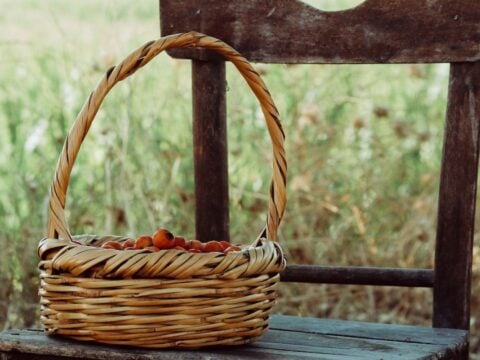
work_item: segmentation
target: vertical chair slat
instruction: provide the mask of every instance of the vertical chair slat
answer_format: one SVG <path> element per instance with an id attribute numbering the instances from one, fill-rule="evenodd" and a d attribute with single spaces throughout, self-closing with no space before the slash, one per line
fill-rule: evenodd
<path id="1" fill-rule="evenodd" d="M 473 241 L 479 144 L 480 100 L 480 62 L 473 63 L 451 63 L 447 113 L 439 197 L 436 251 L 435 260 L 434 307 L 433 326 L 465 329 L 469 328 L 472 249 Z"/>
<path id="2" fill-rule="evenodd" d="M 201 61 L 193 60 L 192 64 L 193 98 L 193 131 L 196 205 L 196 237 L 202 241 L 215 240 L 229 240 L 228 176 L 226 120 L 226 94 L 225 61 Z"/>

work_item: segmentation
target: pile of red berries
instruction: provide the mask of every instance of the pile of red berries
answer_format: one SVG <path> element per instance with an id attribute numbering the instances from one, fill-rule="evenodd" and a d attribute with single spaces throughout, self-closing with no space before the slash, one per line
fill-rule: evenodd
<path id="1" fill-rule="evenodd" d="M 238 251 L 242 250 L 239 246 L 233 245 L 226 241 L 217 241 L 215 240 L 203 243 L 198 240 L 187 240 L 183 237 L 179 236 L 174 236 L 171 232 L 164 228 L 160 228 L 152 236 L 148 235 L 139 236 L 136 240 L 130 239 L 127 240 L 122 243 L 117 241 L 109 241 L 103 244 L 101 248 L 121 250 L 133 250 L 144 249 L 155 252 L 165 249 L 175 249 L 183 251 L 187 251 L 192 253 L 213 252 L 228 253 L 232 251 Z"/>

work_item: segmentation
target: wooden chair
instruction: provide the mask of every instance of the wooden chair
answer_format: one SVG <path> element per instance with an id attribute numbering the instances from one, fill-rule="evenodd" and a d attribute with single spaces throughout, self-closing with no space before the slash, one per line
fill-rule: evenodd
<path id="1" fill-rule="evenodd" d="M 219 38 L 236 48 L 251 61 L 270 63 L 451 63 L 447 116 L 441 174 L 434 269 L 355 268 L 290 265 L 281 277 L 283 281 L 322 283 L 379 285 L 433 288 L 433 328 L 402 325 L 391 325 L 283 316 L 273 316 L 270 329 L 259 343 L 239 348 L 210 349 L 195 351 L 157 351 L 119 348 L 79 343 L 44 336 L 41 332 L 30 330 L 10 331 L 0 335 L 0 353 L 3 359 L 147 359 L 208 358 L 297 359 L 310 358 L 333 359 L 400 359 L 439 358 L 468 359 L 468 342 L 470 290 L 480 122 L 480 27 L 480 2 L 473 0 L 390 1 L 368 0 L 354 9 L 330 13 L 317 10 L 297 0 L 251 0 L 235 1 L 213 0 L 160 0 L 162 35 L 196 30 Z M 192 60 L 194 116 L 195 181 L 196 185 L 196 232 L 199 239 L 225 238 L 229 236 L 225 82 L 225 64 L 221 59 L 203 50 L 174 50 L 169 55 Z"/>
<path id="2" fill-rule="evenodd" d="M 432 287 L 434 297 L 433 324 L 435 328 L 469 329 L 469 309 L 473 232 L 477 178 L 480 96 L 480 31 L 478 27 L 480 16 L 480 3 L 474 0 L 400 1 L 367 0 L 356 8 L 339 12 L 322 12 L 299 1 L 283 0 L 230 2 L 218 0 L 192 0 L 183 2 L 164 0 L 160 2 L 162 35 L 194 30 L 217 37 L 233 46 L 251 61 L 269 63 L 318 63 L 333 64 L 356 63 L 451 63 L 447 116 L 438 210 L 435 269 L 350 268 L 290 265 L 281 277 L 283 281 L 324 283 Z M 223 62 L 205 51 L 193 50 L 171 51 L 173 57 L 192 59 L 194 110 L 194 151 L 201 148 L 205 156 L 195 155 L 197 235 L 203 239 L 228 237 L 228 216 L 225 108 L 225 71 Z M 398 332 L 397 326 L 385 326 L 385 331 Z M 207 176 L 213 172 L 222 175 L 218 177 Z M 345 327 L 348 322 L 334 322 Z"/>

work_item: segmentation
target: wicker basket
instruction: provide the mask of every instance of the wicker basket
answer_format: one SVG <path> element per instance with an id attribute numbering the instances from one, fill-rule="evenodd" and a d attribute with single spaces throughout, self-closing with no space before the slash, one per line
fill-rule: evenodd
<path id="1" fill-rule="evenodd" d="M 41 319 L 47 333 L 64 335 L 75 339 L 113 344 L 130 345 L 155 348 L 174 347 L 199 347 L 211 345 L 238 345 L 255 341 L 267 329 L 269 316 L 276 297 L 275 290 L 279 280 L 279 272 L 285 268 L 285 260 L 276 239 L 277 230 L 285 209 L 286 162 L 284 148 L 284 135 L 273 100 L 260 77 L 244 57 L 229 46 L 217 39 L 199 33 L 192 32 L 168 36 L 146 44 L 129 55 L 119 64 L 109 69 L 86 101 L 64 144 L 50 191 L 47 238 L 42 239 L 39 245 L 41 280 L 40 290 L 41 302 Z M 132 74 L 167 48 L 203 47 L 216 51 L 233 63 L 243 76 L 258 99 L 263 111 L 273 146 L 273 171 L 266 227 L 251 245 L 243 247 L 241 251 L 224 253 L 192 253 L 171 249 L 152 253 L 145 250 L 122 251 L 100 248 L 100 244 L 113 239 L 124 242 L 127 238 L 108 236 L 72 236 L 66 222 L 64 209 L 71 171 L 81 145 L 104 98 L 115 84 Z"/>

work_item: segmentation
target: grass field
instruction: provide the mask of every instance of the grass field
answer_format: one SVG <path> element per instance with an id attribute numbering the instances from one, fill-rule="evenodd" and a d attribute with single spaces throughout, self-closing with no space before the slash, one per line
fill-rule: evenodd
<path id="1" fill-rule="evenodd" d="M 306 65 L 289 66 L 257 64 L 280 110 L 287 137 L 287 152 L 289 163 L 289 203 L 280 236 L 290 263 L 415 267 L 432 267 L 438 185 L 449 65 L 342 66 Z M 0 184 L 0 283 L 0 327 L 38 326 L 36 247 L 44 232 L 48 190 L 62 143 L 86 97 L 106 69 L 144 42 L 159 36 L 158 4 L 154 1 L 132 1 L 0 0 L 3 10 L 0 16 Z M 70 228 L 75 233 L 111 233 L 133 235 L 151 231 L 160 225 L 192 238 L 194 234 L 194 206 L 191 125 L 190 63 L 161 56 L 144 69 L 115 88 L 105 102 L 85 142 L 73 172 L 67 205 Z M 238 74 L 228 65 L 228 124 L 231 230 L 233 242 L 252 242 L 265 220 L 270 156 L 268 137 L 257 103 Z M 432 303 L 431 290 L 375 287 L 282 284 L 277 312 L 358 320 L 421 324 L 430 324 Z M 480 351 L 480 255 L 477 230 L 475 237 L 472 296 L 472 352 Z"/>

